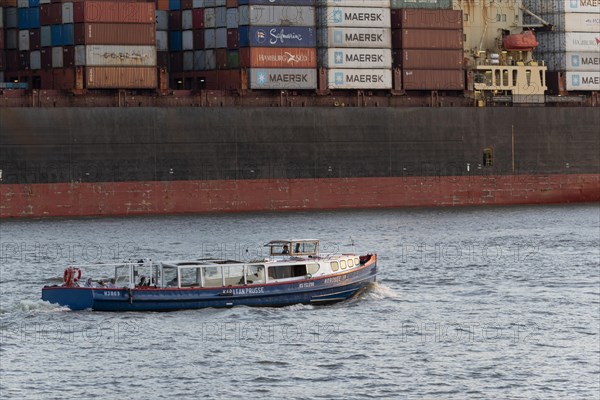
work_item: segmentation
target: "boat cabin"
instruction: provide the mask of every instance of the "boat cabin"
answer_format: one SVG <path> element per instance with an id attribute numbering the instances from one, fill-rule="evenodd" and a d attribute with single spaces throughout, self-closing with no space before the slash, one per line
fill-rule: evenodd
<path id="1" fill-rule="evenodd" d="M 318 255 L 319 240 L 313 239 L 304 239 L 300 240 L 274 240 L 266 244 L 265 247 L 269 247 L 271 256 L 281 256 L 304 257 L 317 257 Z"/>

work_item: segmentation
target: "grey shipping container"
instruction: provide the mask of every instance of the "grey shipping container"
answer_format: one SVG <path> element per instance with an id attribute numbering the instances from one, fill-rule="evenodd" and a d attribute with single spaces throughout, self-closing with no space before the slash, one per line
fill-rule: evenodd
<path id="1" fill-rule="evenodd" d="M 315 7 L 293 6 L 239 6 L 239 25 L 272 26 L 315 26 Z"/>
<path id="2" fill-rule="evenodd" d="M 61 47 L 52 47 L 52 68 L 62 68 L 64 64 L 63 63 L 63 48 Z"/>
<path id="3" fill-rule="evenodd" d="M 184 30 L 182 33 L 182 50 L 186 51 L 187 50 L 192 50 L 194 49 L 193 36 L 193 31 L 191 30 Z"/>
<path id="4" fill-rule="evenodd" d="M 227 9 L 224 7 L 219 7 L 215 8 L 215 27 L 220 28 L 226 28 L 227 26 Z"/>
<path id="5" fill-rule="evenodd" d="M 41 46 L 43 47 L 47 47 L 51 46 L 52 42 L 51 26 L 42 26 L 40 29 L 40 34 Z"/>
<path id="6" fill-rule="evenodd" d="M 193 29 L 193 17 L 192 10 L 183 10 L 181 13 L 181 28 L 184 30 L 188 30 Z"/>
<path id="7" fill-rule="evenodd" d="M 38 70 L 41 69 L 41 54 L 39 50 L 37 51 L 32 51 L 30 54 L 30 69 L 34 70 Z"/>
<path id="8" fill-rule="evenodd" d="M 258 69 L 254 68 L 248 70 L 249 80 L 249 85 L 251 89 L 273 89 L 286 90 L 317 89 L 317 73 L 316 69 L 292 69 L 288 68 L 274 69 Z"/>
<path id="9" fill-rule="evenodd" d="M 158 30 L 162 30 L 166 31 L 169 29 L 168 20 L 169 16 L 168 11 L 162 10 L 156 10 L 156 29 Z"/>
<path id="10" fill-rule="evenodd" d="M 439 9 L 452 9 L 453 4 L 452 0 L 391 0 L 390 6 L 394 9 L 418 8 Z"/>
<path id="11" fill-rule="evenodd" d="M 555 13 L 559 12 L 564 13 L 598 13 L 598 0 L 523 0 L 523 5 L 534 13 L 538 14 Z"/>
<path id="12" fill-rule="evenodd" d="M 194 70 L 194 51 L 184 51 L 183 54 L 183 70 L 186 71 L 190 71 Z"/>

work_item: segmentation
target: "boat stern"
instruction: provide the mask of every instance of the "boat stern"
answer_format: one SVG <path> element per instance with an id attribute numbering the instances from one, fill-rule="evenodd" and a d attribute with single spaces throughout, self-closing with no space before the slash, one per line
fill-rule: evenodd
<path id="1" fill-rule="evenodd" d="M 88 288 L 69 287 L 59 286 L 47 286 L 42 289 L 42 300 L 50 302 L 50 303 L 68 307 L 72 310 L 78 310 L 91 309 L 93 305 L 93 290 Z"/>

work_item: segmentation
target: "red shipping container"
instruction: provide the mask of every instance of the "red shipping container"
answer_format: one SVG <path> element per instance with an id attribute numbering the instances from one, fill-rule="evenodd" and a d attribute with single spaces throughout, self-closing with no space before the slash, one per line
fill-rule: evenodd
<path id="1" fill-rule="evenodd" d="M 75 45 L 83 44 L 128 45 L 155 45 L 156 35 L 155 25 L 149 24 L 110 24 L 98 23 L 96 24 L 87 23 L 83 24 L 74 24 Z"/>
<path id="2" fill-rule="evenodd" d="M 29 32 L 29 46 L 30 50 L 39 50 L 41 47 L 41 38 L 40 29 L 30 29 Z"/>
<path id="3" fill-rule="evenodd" d="M 54 89 L 53 82 L 53 71 L 51 70 L 40 70 L 35 73 L 40 76 L 40 89 L 45 90 L 52 90 Z"/>
<path id="4" fill-rule="evenodd" d="M 67 68 L 68 67 L 74 67 L 75 65 L 75 55 L 74 46 L 64 46 L 63 49 L 63 67 Z"/>
<path id="5" fill-rule="evenodd" d="M 216 64 L 216 68 L 219 69 L 227 69 L 227 60 L 228 56 L 227 49 L 216 49 L 215 52 Z"/>
<path id="6" fill-rule="evenodd" d="M 30 52 L 28 51 L 23 51 L 19 52 L 19 69 L 22 70 L 29 70 L 30 66 Z"/>
<path id="7" fill-rule="evenodd" d="M 168 69 L 169 67 L 169 52 L 167 51 L 158 51 L 157 54 L 157 66 L 160 67 L 164 67 Z"/>
<path id="8" fill-rule="evenodd" d="M 463 69 L 464 59 L 464 55 L 463 50 L 398 50 L 394 52 L 394 65 L 399 66 L 405 69 L 443 69 L 441 70 Z"/>
<path id="9" fill-rule="evenodd" d="M 157 76 L 157 69 L 154 67 L 87 67 L 85 71 L 85 76 L 86 88 L 91 89 L 156 89 L 158 85 Z"/>
<path id="10" fill-rule="evenodd" d="M 52 48 L 43 48 L 40 50 L 41 56 L 41 68 L 44 69 L 51 69 L 52 67 Z"/>
<path id="11" fill-rule="evenodd" d="M 6 68 L 6 58 L 5 53 L 4 51 L 0 51 L 0 71 L 4 71 Z"/>
<path id="12" fill-rule="evenodd" d="M 463 49 L 463 32 L 460 30 L 439 30 L 417 29 L 404 29 L 400 30 L 392 30 L 392 47 L 400 49 L 430 49 L 434 50 L 457 49 Z"/>
<path id="13" fill-rule="evenodd" d="M 204 9 L 193 9 L 192 12 L 192 25 L 193 29 L 200 29 L 204 28 Z"/>
<path id="14" fill-rule="evenodd" d="M 58 3 L 51 4 L 40 4 L 40 25 L 44 26 L 45 25 L 62 24 L 62 4 Z"/>
<path id="15" fill-rule="evenodd" d="M 316 48 L 286 48 L 256 47 L 245 47 L 239 49 L 239 65 L 243 68 L 315 68 L 317 64 Z"/>
<path id="16" fill-rule="evenodd" d="M 53 90 L 69 90 L 75 88 L 75 68 L 62 68 L 60 69 L 55 69 L 52 71 L 53 75 Z"/>
<path id="17" fill-rule="evenodd" d="M 181 11 L 170 11 L 169 14 L 169 30 L 174 31 L 178 31 L 182 30 L 182 22 Z"/>
<path id="18" fill-rule="evenodd" d="M 204 49 L 204 30 L 202 29 L 198 29 L 191 32 L 193 32 L 193 46 L 194 50 L 199 50 Z"/>
<path id="19" fill-rule="evenodd" d="M 462 11 L 458 10 L 432 9 L 400 9 L 396 10 L 391 10 L 391 18 L 392 28 L 411 29 L 463 29 L 463 20 Z"/>
<path id="20" fill-rule="evenodd" d="M 155 7 L 154 2 L 134 2 L 123 0 L 115 1 L 87 1 L 74 3 L 73 8 L 73 17 L 75 23 L 91 22 L 110 23 L 132 23 L 155 24 Z"/>
<path id="21" fill-rule="evenodd" d="M 227 29 L 227 47 L 230 49 L 237 49 L 239 46 L 239 36 L 238 29 L 233 28 L 231 29 Z"/>
<path id="22" fill-rule="evenodd" d="M 5 40 L 4 29 L 0 28 L 0 50 L 4 50 L 5 48 Z"/>
<path id="23" fill-rule="evenodd" d="M 234 8 L 238 7 L 238 1 L 236 0 L 226 0 L 226 7 L 229 8 Z"/>
<path id="24" fill-rule="evenodd" d="M 170 53 L 170 72 L 182 72 L 183 70 L 183 52 L 174 52 Z"/>
<path id="25" fill-rule="evenodd" d="M 404 90 L 464 90 L 465 84 L 465 76 L 463 70 L 414 70 L 406 69 L 402 71 L 402 85 Z"/>
<path id="26" fill-rule="evenodd" d="M 194 8 L 193 7 L 193 0 L 181 0 L 181 9 L 185 10 Z"/>
<path id="27" fill-rule="evenodd" d="M 5 52 L 5 70 L 8 71 L 18 71 L 19 69 L 19 52 L 16 50 L 9 50 Z"/>

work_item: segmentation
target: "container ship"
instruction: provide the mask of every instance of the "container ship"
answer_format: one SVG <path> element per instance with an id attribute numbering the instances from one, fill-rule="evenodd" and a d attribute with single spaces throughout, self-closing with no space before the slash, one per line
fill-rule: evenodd
<path id="1" fill-rule="evenodd" d="M 449 206 L 600 202 L 600 12 L 597 0 L 198 0 L 118 1 L 0 0 L 0 218 L 99 216 L 209 212 L 308 210 L 418 206 Z"/>

